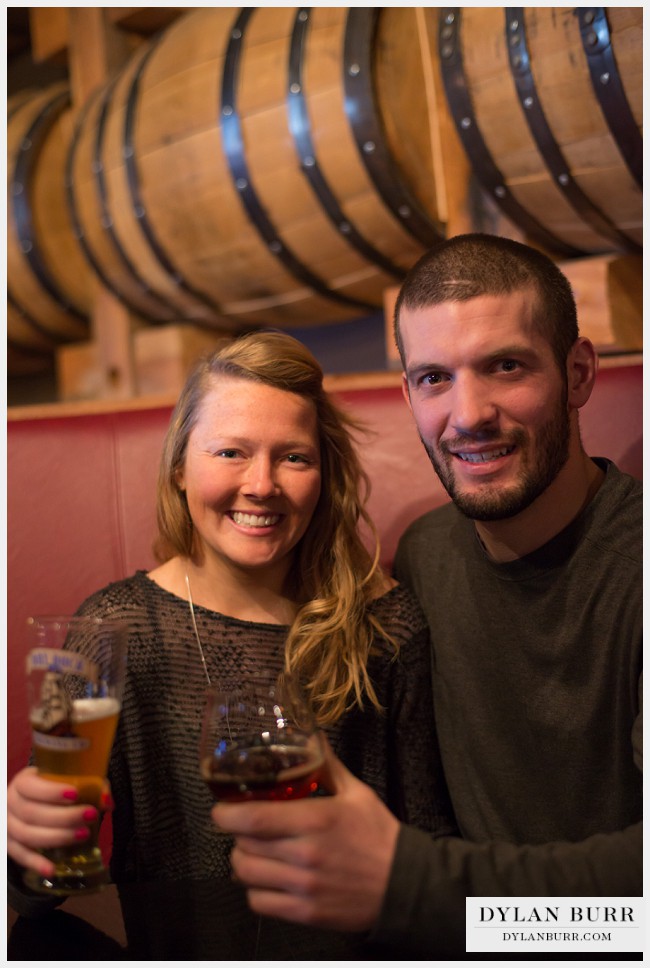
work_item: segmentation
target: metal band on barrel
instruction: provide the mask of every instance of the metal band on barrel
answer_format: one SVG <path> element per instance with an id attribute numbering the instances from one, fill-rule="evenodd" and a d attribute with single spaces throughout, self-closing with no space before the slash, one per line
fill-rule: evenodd
<path id="1" fill-rule="evenodd" d="M 7 283 L 7 293 L 6 291 L 7 302 L 13 309 L 16 313 L 20 315 L 24 322 L 36 331 L 38 335 L 46 338 L 51 345 L 51 349 L 55 350 L 58 345 L 66 341 L 68 338 L 62 335 L 56 334 L 47 329 L 26 310 L 12 294 Z M 38 354 L 46 355 L 47 351 L 27 346 L 14 337 L 7 336 L 7 344 L 26 352 L 31 352 L 36 355 Z"/>
<path id="2" fill-rule="evenodd" d="M 310 270 L 283 241 L 265 210 L 253 185 L 245 154 L 245 150 L 237 106 L 237 87 L 243 40 L 247 25 L 256 8 L 244 8 L 239 14 L 231 31 L 225 57 L 222 89 L 221 112 L 221 128 L 224 151 L 235 188 L 250 220 L 271 253 L 278 258 L 286 270 L 298 280 L 326 298 L 343 304 L 373 312 L 378 308 L 370 303 L 350 297 L 331 289 L 325 281 Z"/>
<path id="3" fill-rule="evenodd" d="M 449 107 L 460 137 L 475 174 L 485 189 L 508 216 L 529 235 L 547 248 L 568 256 L 579 256 L 585 253 L 555 236 L 536 220 L 514 197 L 505 183 L 505 178 L 497 167 L 478 127 L 465 76 L 460 45 L 461 8 L 444 8 L 439 15 L 439 52 L 444 86 Z"/>
<path id="4" fill-rule="evenodd" d="M 636 183 L 641 187 L 643 182 L 643 142 L 622 83 L 612 47 L 606 8 L 578 7 L 577 11 L 583 45 L 595 94 L 619 151 Z"/>
<path id="5" fill-rule="evenodd" d="M 290 50 L 287 105 L 289 128 L 293 137 L 302 170 L 323 210 L 337 230 L 354 249 L 366 259 L 397 279 L 402 279 L 406 272 L 366 240 L 341 208 L 323 173 L 319 164 L 311 132 L 311 124 L 304 89 L 303 69 L 306 40 L 310 19 L 310 8 L 300 8 L 295 19 L 292 32 Z"/>
<path id="6" fill-rule="evenodd" d="M 114 284 L 95 255 L 85 234 L 80 219 L 75 197 L 73 172 L 75 156 L 88 113 L 93 102 L 92 97 L 86 104 L 74 132 L 66 164 L 66 184 L 68 205 L 76 237 L 85 256 L 95 272 L 107 289 L 132 310 L 152 322 L 159 322 L 163 318 L 173 319 L 178 317 L 178 310 L 161 301 L 161 314 L 157 316 L 139 306 Z M 124 268 L 145 295 L 151 294 L 153 299 L 163 299 L 157 293 L 153 293 L 150 287 L 141 277 L 124 250 L 114 228 L 113 220 L 108 207 L 108 198 L 103 161 L 103 142 L 110 103 L 114 92 L 116 79 L 101 93 L 101 102 L 95 132 L 91 164 L 96 186 L 100 210 L 101 227 L 110 240 L 114 250 Z"/>
<path id="7" fill-rule="evenodd" d="M 624 250 L 640 251 L 640 247 L 620 230 L 592 201 L 582 190 L 576 181 L 549 125 L 539 98 L 532 70 L 527 40 L 524 8 L 505 8 L 506 46 L 508 50 L 511 72 L 530 132 L 544 161 L 555 183 L 579 217 L 600 235 Z"/>
<path id="8" fill-rule="evenodd" d="M 22 140 L 17 157 L 11 187 L 14 217 L 20 247 L 32 271 L 42 287 L 62 311 L 75 319 L 85 328 L 88 322 L 87 315 L 61 292 L 57 283 L 51 274 L 35 237 L 33 222 L 29 202 L 29 187 L 32 181 L 34 166 L 38 151 L 50 129 L 64 109 L 70 105 L 69 93 L 64 91 L 48 102 L 34 120 Z"/>
<path id="9" fill-rule="evenodd" d="M 347 18 L 344 45 L 344 70 L 345 110 L 361 158 L 369 176 L 382 200 L 398 221 L 418 242 L 427 247 L 439 242 L 443 236 L 442 226 L 433 222 L 405 183 L 400 169 L 389 148 L 375 97 L 372 74 L 373 46 L 380 10 L 376 8 L 350 7 Z"/>

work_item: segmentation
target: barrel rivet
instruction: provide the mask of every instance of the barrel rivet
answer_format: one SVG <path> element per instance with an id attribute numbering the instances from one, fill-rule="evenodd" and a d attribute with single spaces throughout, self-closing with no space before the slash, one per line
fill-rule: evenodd
<path id="1" fill-rule="evenodd" d="M 586 24 L 590 24 L 593 22 L 594 18 L 594 12 L 590 10 L 587 10 L 584 14 L 584 21 Z"/>
<path id="2" fill-rule="evenodd" d="M 510 22 L 509 27 L 509 28 L 512 32 L 516 32 L 518 30 L 519 26 L 519 22 L 516 18 Z"/>
<path id="3" fill-rule="evenodd" d="M 595 46 L 598 42 L 598 34 L 594 31 L 590 31 L 586 37 L 586 41 L 589 46 Z"/>
<path id="4" fill-rule="evenodd" d="M 455 50 L 451 44 L 444 44 L 441 50 L 441 56 L 446 59 L 450 58 Z"/>
<path id="5" fill-rule="evenodd" d="M 517 68 L 521 67 L 522 63 L 522 60 L 521 55 L 517 54 L 513 56 L 512 62 L 514 67 Z"/>
<path id="6" fill-rule="evenodd" d="M 18 182 L 14 182 L 12 186 L 12 195 L 15 197 L 19 196 L 23 193 L 24 189 L 24 185 Z"/>
<path id="7" fill-rule="evenodd" d="M 342 234 L 348 234 L 351 229 L 350 223 L 346 221 L 339 222 L 339 229 Z"/>
<path id="8" fill-rule="evenodd" d="M 515 33 L 510 39 L 510 43 L 512 47 L 518 46 L 520 42 L 521 39 L 519 34 Z"/>
<path id="9" fill-rule="evenodd" d="M 370 154 L 375 151 L 376 146 L 373 141 L 370 140 L 365 142 L 363 146 L 363 150 L 366 154 Z"/>
<path id="10" fill-rule="evenodd" d="M 242 35 L 241 29 L 237 28 L 235 28 L 234 30 L 233 28 L 231 35 L 233 39 L 237 40 L 241 39 Z"/>
<path id="11" fill-rule="evenodd" d="M 297 82 L 293 82 L 290 86 L 290 93 L 295 94 L 296 94 L 300 93 L 301 89 L 301 85 Z"/>
<path id="12" fill-rule="evenodd" d="M 306 167 L 313 167 L 315 164 L 315 159 L 312 155 L 308 155 L 303 158 L 303 165 Z"/>
<path id="13" fill-rule="evenodd" d="M 360 74 L 361 68 L 358 63 L 354 63 L 349 66 L 348 72 L 350 76 L 355 77 Z"/>
<path id="14" fill-rule="evenodd" d="M 227 117 L 231 116 L 233 113 L 233 109 L 231 105 L 225 105 L 222 110 L 222 114 Z"/>
<path id="15" fill-rule="evenodd" d="M 24 151 L 28 151 L 32 146 L 32 140 L 28 138 L 24 138 L 21 143 L 21 150 Z"/>
<path id="16" fill-rule="evenodd" d="M 453 24 L 455 20 L 455 16 L 453 12 L 448 12 L 445 16 L 443 21 L 447 24 Z"/>
<path id="17" fill-rule="evenodd" d="M 134 213 L 137 219 L 142 219 L 145 217 L 146 213 L 145 207 L 141 205 L 137 205 L 134 209 Z"/>
<path id="18" fill-rule="evenodd" d="M 559 183 L 565 186 L 570 183 L 570 176 L 566 173 L 561 173 L 558 177 L 558 179 Z"/>
<path id="19" fill-rule="evenodd" d="M 279 240 L 275 239 L 269 243 L 269 249 L 274 253 L 278 253 L 282 251 L 282 244 Z"/>
<path id="20" fill-rule="evenodd" d="M 408 218 L 411 214 L 411 210 L 409 206 L 405 204 L 401 204 L 398 209 L 398 214 L 403 218 Z"/>
<path id="21" fill-rule="evenodd" d="M 29 240 L 21 240 L 20 246 L 22 251 L 27 254 L 32 251 L 32 242 Z"/>
<path id="22" fill-rule="evenodd" d="M 309 14 L 306 10 L 302 10 L 298 15 L 298 20 L 302 22 L 305 22 L 308 18 Z"/>
<path id="23" fill-rule="evenodd" d="M 461 126 L 463 129 L 467 129 L 471 126 L 472 122 L 471 118 L 467 117 L 465 117 L 461 119 Z"/>
<path id="24" fill-rule="evenodd" d="M 441 32 L 442 39 L 446 40 L 450 40 L 453 36 L 454 31 L 451 26 L 444 26 Z"/>
<path id="25" fill-rule="evenodd" d="M 246 178 L 241 177 L 237 179 L 235 183 L 238 190 L 241 191 L 245 190 L 248 186 L 248 182 Z"/>
<path id="26" fill-rule="evenodd" d="M 610 73 L 606 72 L 600 75 L 600 82 L 604 85 L 608 84 L 608 83 L 610 79 Z"/>
<path id="27" fill-rule="evenodd" d="M 101 221 L 102 227 L 107 229 L 113 227 L 113 221 L 111 215 L 102 215 Z"/>
<path id="28" fill-rule="evenodd" d="M 494 190 L 494 193 L 497 197 L 502 198 L 506 196 L 507 192 L 506 193 L 506 188 L 504 186 L 500 185 L 501 186 L 497 186 Z"/>
<path id="29" fill-rule="evenodd" d="M 526 109 L 530 109 L 533 105 L 534 104 L 534 100 L 532 96 L 527 96 L 524 100 L 524 106 Z"/>

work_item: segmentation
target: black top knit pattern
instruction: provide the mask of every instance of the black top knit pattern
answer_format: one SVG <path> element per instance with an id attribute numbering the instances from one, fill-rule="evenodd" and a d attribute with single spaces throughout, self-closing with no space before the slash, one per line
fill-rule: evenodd
<path id="1" fill-rule="evenodd" d="M 217 832 L 209 816 L 213 800 L 199 773 L 198 750 L 203 703 L 207 683 L 187 601 L 164 590 L 141 571 L 90 596 L 78 611 L 82 614 L 126 619 L 130 625 L 127 670 L 123 706 L 109 769 L 114 802 L 111 872 L 114 881 L 230 877 L 230 838 Z M 372 787 L 401 819 L 435 835 L 453 832 L 454 826 L 439 756 L 432 713 L 428 635 L 425 619 L 410 593 L 398 586 L 375 601 L 371 608 L 400 646 L 398 658 L 385 642 L 378 642 L 369 666 L 374 686 L 385 713 L 380 713 L 368 702 L 345 715 L 328 733 L 331 744 L 348 768 Z M 195 604 L 196 621 L 211 680 L 242 678 L 265 669 L 280 671 L 287 627 L 236 620 Z"/>

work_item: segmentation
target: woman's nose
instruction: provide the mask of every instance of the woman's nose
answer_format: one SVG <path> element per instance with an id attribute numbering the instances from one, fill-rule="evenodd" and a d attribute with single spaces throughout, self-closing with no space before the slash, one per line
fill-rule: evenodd
<path id="1" fill-rule="evenodd" d="M 278 489 L 275 464 L 269 459 L 260 457 L 251 459 L 244 483 L 244 489 L 245 493 L 253 497 L 260 498 L 266 498 L 272 496 L 277 493 Z"/>

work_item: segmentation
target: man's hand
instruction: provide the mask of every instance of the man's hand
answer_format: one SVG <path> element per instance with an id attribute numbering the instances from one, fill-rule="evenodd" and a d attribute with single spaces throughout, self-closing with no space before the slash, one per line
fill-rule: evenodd
<path id="1" fill-rule="evenodd" d="M 219 828 L 234 835 L 237 842 L 232 852 L 232 866 L 237 877 L 247 888 L 250 907 L 260 914 L 330 929 L 359 932 L 370 929 L 378 917 L 387 885 L 400 824 L 371 789 L 354 777 L 335 756 L 326 743 L 326 786 L 334 796 L 285 802 L 218 803 L 212 810 L 212 817 Z"/>

